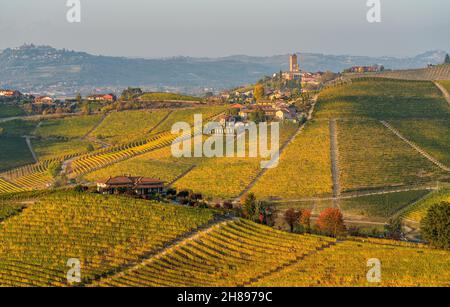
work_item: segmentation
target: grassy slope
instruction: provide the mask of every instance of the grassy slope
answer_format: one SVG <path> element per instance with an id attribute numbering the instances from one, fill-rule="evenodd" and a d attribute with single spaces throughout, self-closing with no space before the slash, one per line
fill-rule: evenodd
<path id="1" fill-rule="evenodd" d="M 24 111 L 24 110 L 17 106 L 11 105 L 1 104 L 0 102 L 0 118 L 3 118 L 12 117 L 24 115 L 26 114 Z"/>
<path id="2" fill-rule="evenodd" d="M 33 158 L 26 143 L 24 138 L 18 137 L 0 137 L 0 171 L 6 170 L 32 163 L 34 162 Z"/>

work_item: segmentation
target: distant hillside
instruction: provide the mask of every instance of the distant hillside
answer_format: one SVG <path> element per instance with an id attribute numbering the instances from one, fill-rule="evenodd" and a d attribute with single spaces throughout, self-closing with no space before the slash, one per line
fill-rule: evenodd
<path id="1" fill-rule="evenodd" d="M 58 50 L 48 46 L 25 45 L 18 48 L 3 50 L 0 54 L 0 87 L 10 87 L 19 89 L 27 92 L 46 93 L 54 95 L 72 95 L 80 91 L 84 94 L 92 93 L 95 89 L 111 91 L 118 93 L 123 88 L 129 86 L 140 86 L 152 91 L 168 90 L 192 94 L 202 93 L 207 88 L 212 88 L 218 90 L 255 82 L 265 75 L 269 75 L 280 70 L 286 70 L 288 65 L 287 55 L 280 55 L 268 57 L 233 56 L 221 58 L 191 58 L 185 57 L 162 59 L 136 59 L 120 57 L 94 56 L 87 53 L 64 50 Z M 300 65 L 303 70 L 312 71 L 322 70 L 341 71 L 345 68 L 356 65 L 383 64 L 386 68 L 397 69 L 407 69 L 424 67 L 428 64 L 435 64 L 442 63 L 445 55 L 444 51 L 433 51 L 411 58 L 402 58 L 384 57 L 378 58 L 355 56 L 340 56 L 306 53 L 300 53 Z"/>

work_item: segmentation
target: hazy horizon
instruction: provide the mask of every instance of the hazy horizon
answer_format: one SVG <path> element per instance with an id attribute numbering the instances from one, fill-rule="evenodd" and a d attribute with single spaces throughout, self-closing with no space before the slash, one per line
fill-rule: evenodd
<path id="1" fill-rule="evenodd" d="M 154 0 L 150 1 L 138 0 L 81 0 L 81 23 L 69 23 L 65 20 L 68 9 L 65 0 L 18 0 L 0 3 L 0 49 L 20 46 L 25 43 L 30 43 L 87 52 L 91 54 L 147 58 L 164 58 L 180 56 L 201 57 L 222 57 L 235 55 L 264 56 L 282 55 L 293 52 L 329 54 L 333 55 L 410 57 L 432 50 L 450 51 L 450 41 L 445 39 L 450 28 L 450 0 L 411 0 L 381 1 L 382 23 L 368 23 L 366 19 L 368 8 L 365 0 L 317 0 L 313 1 L 291 0 L 241 0 Z"/>

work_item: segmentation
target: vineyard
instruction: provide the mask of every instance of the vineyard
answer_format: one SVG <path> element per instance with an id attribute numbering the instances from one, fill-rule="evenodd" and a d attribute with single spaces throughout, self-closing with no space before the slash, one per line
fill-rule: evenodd
<path id="1" fill-rule="evenodd" d="M 4 180 L 5 179 L 0 178 L 0 194 L 7 193 L 13 193 L 22 191 L 22 189 L 15 185 L 9 182 Z"/>
<path id="2" fill-rule="evenodd" d="M 86 116 L 77 116 L 58 119 L 54 119 L 46 120 L 42 121 L 36 131 L 36 136 L 43 138 L 65 138 L 69 139 L 74 138 L 78 138 L 83 136 L 99 122 L 102 116 L 100 115 L 92 115 Z"/>
<path id="3" fill-rule="evenodd" d="M 243 220 L 224 223 L 209 229 L 195 237 L 180 244 L 130 269 L 109 278 L 102 279 L 97 285 L 106 286 L 207 286 L 236 286 L 241 285 L 264 272 L 295 260 L 314 252 L 331 243 L 332 239 L 309 236 L 298 236 L 278 231 Z"/>
<path id="4" fill-rule="evenodd" d="M 320 94 L 317 107 L 316 118 L 323 118 L 380 119 L 444 119 L 448 119 L 450 115 L 450 110 L 439 89 L 431 82 L 408 81 L 376 79 L 360 79 L 346 85 L 330 88 L 325 90 Z"/>
<path id="5" fill-rule="evenodd" d="M 374 221 L 385 222 L 397 213 L 411 204 L 417 201 L 429 193 L 431 192 L 427 190 L 420 190 L 414 191 L 412 191 L 391 193 L 382 195 L 373 195 L 341 200 L 340 203 L 340 207 L 343 213 L 346 218 L 361 219 Z"/>
<path id="6" fill-rule="evenodd" d="M 416 222 L 420 222 L 424 218 L 426 214 L 428 209 L 433 205 L 445 201 L 450 203 L 450 190 L 444 189 L 445 190 L 435 192 L 430 194 L 416 202 L 410 206 L 405 209 L 402 213 L 402 217 L 409 220 Z"/>
<path id="7" fill-rule="evenodd" d="M 201 210 L 124 198 L 61 192 L 45 196 L 19 214 L 4 221 L 0 230 L 0 286 L 66 286 L 67 259 L 78 258 L 81 262 L 83 270 L 82 279 L 86 282 L 103 274 L 116 270 L 122 266 L 135 262 L 145 255 L 162 248 L 164 244 L 191 230 L 195 229 L 213 219 L 214 212 L 209 210 Z"/>
<path id="8" fill-rule="evenodd" d="M 379 258 L 382 263 L 382 282 L 374 286 L 442 286 L 449 285 L 450 274 L 446 268 L 450 263 L 450 255 L 446 252 L 400 244 L 390 241 L 375 241 L 371 243 L 347 241 L 339 242 L 329 238 L 306 235 L 296 235 L 282 232 L 244 220 L 229 221 L 215 226 L 164 251 L 123 272 L 102 279 L 92 285 L 109 287 L 160 286 L 214 286 L 367 286 L 371 286 L 367 281 L 367 261 L 372 258 Z"/>
<path id="9" fill-rule="evenodd" d="M 366 77 L 373 77 L 386 78 L 406 80 L 425 80 L 429 81 L 442 80 L 450 80 L 450 64 L 444 64 L 427 68 L 419 69 L 399 70 L 379 72 L 379 73 L 352 74 L 345 75 L 346 79 Z"/>
<path id="10" fill-rule="evenodd" d="M 404 136 L 422 148 L 428 153 L 445 165 L 450 166 L 450 120 L 404 120 L 400 121 L 392 121 L 388 123 L 394 126 Z"/>
<path id="11" fill-rule="evenodd" d="M 378 122 L 372 121 L 361 122 L 357 121 L 338 121 L 339 141 L 339 151 L 341 174 L 341 183 L 344 191 L 400 185 L 417 184 L 448 178 L 448 173 L 441 170 L 392 133 Z"/>
<path id="12" fill-rule="evenodd" d="M 90 135 L 104 141 L 114 144 L 128 143 L 133 140 L 145 138 L 149 131 L 168 115 L 170 111 L 164 110 L 153 111 L 143 110 L 133 110 L 135 111 L 111 112 L 96 130 Z"/>
<path id="13" fill-rule="evenodd" d="M 449 252 L 422 248 L 395 246 L 395 242 L 385 244 L 381 243 L 373 243 L 344 241 L 303 260 L 276 273 L 260 280 L 251 286 L 307 286 L 318 287 L 375 286 L 397 287 L 408 286 L 450 286 L 450 272 L 448 268 L 450 264 L 450 257 Z M 369 269 L 367 265 L 368 259 L 378 258 L 381 262 L 381 283 L 369 283 L 366 276 Z"/>
<path id="14" fill-rule="evenodd" d="M 331 195 L 332 189 L 330 153 L 329 126 L 327 121 L 320 121 L 307 124 L 305 128 L 281 154 L 279 164 L 276 168 L 270 169 L 260 178 L 251 190 L 260 198 L 277 198 L 292 199 L 313 196 L 327 196 Z"/>
<path id="15" fill-rule="evenodd" d="M 179 176 L 188 170 L 193 165 L 191 159 L 176 159 L 172 158 L 170 146 L 165 148 L 154 150 L 142 155 L 137 156 L 127 160 L 113 164 L 104 168 L 92 172 L 84 176 L 85 179 L 91 182 L 97 182 L 109 177 L 120 176 L 124 174 L 138 174 L 142 176 L 153 178 L 159 178 L 168 183 L 172 182 Z"/>

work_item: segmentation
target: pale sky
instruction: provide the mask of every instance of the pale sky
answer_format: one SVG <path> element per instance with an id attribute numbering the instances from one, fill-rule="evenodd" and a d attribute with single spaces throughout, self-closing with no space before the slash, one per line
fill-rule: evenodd
<path id="1" fill-rule="evenodd" d="M 59 48 L 64 48 L 105 55 L 152 57 L 189 56 L 203 56 L 214 57 L 240 54 L 264 56 L 292 52 L 316 52 L 330 54 L 409 56 L 431 50 L 450 51 L 450 0 L 381 0 L 382 23 L 369 24 L 366 19 L 366 14 L 369 9 L 366 5 L 367 0 L 81 0 L 81 23 L 70 24 L 66 20 L 66 0 L 0 0 L 0 49 L 19 46 L 25 43 L 44 44 Z"/>

